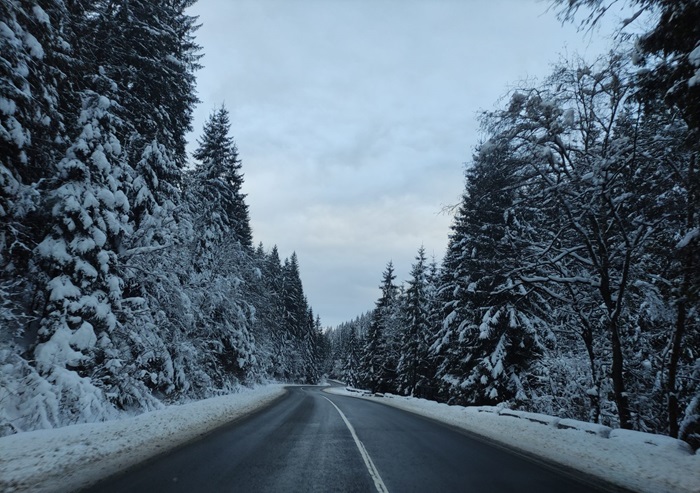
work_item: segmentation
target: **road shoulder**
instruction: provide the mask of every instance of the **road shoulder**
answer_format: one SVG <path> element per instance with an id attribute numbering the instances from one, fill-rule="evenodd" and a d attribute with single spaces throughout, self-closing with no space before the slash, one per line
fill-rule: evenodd
<path id="1" fill-rule="evenodd" d="M 221 427 L 254 413 L 270 405 L 286 393 L 285 386 L 276 384 L 249 389 L 233 394 L 174 406 L 128 418 L 98 423 L 81 424 L 59 428 L 33 431 L 0 438 L 0 491 L 8 493 L 24 491 L 61 493 L 79 490 L 202 437 Z"/>

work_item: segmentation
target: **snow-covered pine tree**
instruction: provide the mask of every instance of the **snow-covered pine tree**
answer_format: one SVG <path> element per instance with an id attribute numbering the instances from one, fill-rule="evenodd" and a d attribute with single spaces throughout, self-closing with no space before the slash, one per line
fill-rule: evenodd
<path id="1" fill-rule="evenodd" d="M 388 332 L 393 329 L 393 323 L 395 319 L 395 305 L 398 295 L 398 288 L 394 283 L 395 277 L 393 264 L 390 260 L 384 272 L 380 286 L 381 295 L 376 303 L 366 337 L 360 362 L 361 370 L 360 378 L 361 384 L 373 392 L 386 392 L 395 390 L 396 368 L 397 361 L 392 357 Z"/>
<path id="2" fill-rule="evenodd" d="M 93 48 L 95 57 L 100 60 L 106 73 L 124 92 L 121 102 L 122 117 L 125 122 L 124 134 L 120 136 L 130 161 L 135 162 L 142 158 L 146 148 L 156 141 L 165 147 L 178 169 L 187 163 L 185 134 L 191 130 L 192 112 L 197 102 L 194 73 L 199 68 L 200 48 L 193 40 L 197 27 L 195 18 L 184 13 L 196 0 L 179 0 L 164 2 L 155 2 L 147 0 L 116 0 L 93 3 L 90 27 L 95 39 L 108 39 L 109 43 L 99 43 Z"/>
<path id="3" fill-rule="evenodd" d="M 340 353 L 341 369 L 341 373 L 337 377 L 351 387 L 356 387 L 361 384 L 360 368 L 360 364 L 362 340 L 358 338 L 355 327 L 351 325 L 347 329 L 348 335 L 342 346 L 342 352 Z"/>
<path id="4" fill-rule="evenodd" d="M 238 241 L 246 250 L 252 250 L 252 232 L 250 227 L 248 207 L 245 201 L 245 195 L 242 191 L 243 178 L 237 147 L 230 133 L 230 124 L 228 110 L 223 106 L 212 113 L 205 124 L 202 136 L 198 141 L 198 147 L 193 155 L 198 162 L 194 176 L 196 183 L 196 193 L 201 195 L 197 211 L 207 225 L 207 235 L 216 235 L 220 238 L 227 235 L 227 241 Z M 210 241 L 206 237 L 203 241 Z M 213 207 L 215 211 L 209 210 Z"/>
<path id="5" fill-rule="evenodd" d="M 323 326 L 319 315 L 317 315 L 314 325 L 314 334 L 316 341 L 316 364 L 317 370 L 320 376 L 328 376 L 331 370 L 331 342 L 327 331 L 323 329 Z"/>
<path id="6" fill-rule="evenodd" d="M 365 336 L 371 322 L 372 312 L 370 311 L 348 322 L 343 323 L 327 332 L 327 338 L 330 345 L 329 375 L 333 378 L 338 379 L 352 386 L 357 386 L 360 382 L 360 359 Z"/>
<path id="7" fill-rule="evenodd" d="M 427 275 L 426 293 L 428 305 L 428 322 L 429 332 L 427 335 L 427 344 L 428 348 L 426 356 L 426 378 L 421 391 L 423 397 L 429 399 L 438 399 L 439 384 L 436 378 L 437 368 L 437 364 L 431 349 L 435 342 L 441 326 L 441 310 L 442 306 L 440 296 L 440 290 L 441 270 L 434 254 L 428 266 Z"/>
<path id="8" fill-rule="evenodd" d="M 286 368 L 287 378 L 293 381 L 304 381 L 304 338 L 308 316 L 308 306 L 304 295 L 302 283 L 300 276 L 297 256 L 294 251 L 290 258 L 285 259 L 282 269 L 283 282 L 282 301 L 283 313 L 282 324 L 285 344 L 284 355 L 284 367 Z"/>
<path id="9" fill-rule="evenodd" d="M 240 189 L 242 178 L 236 147 L 229 134 L 228 112 L 222 107 L 211 115 L 205 126 L 194 155 L 198 162 L 190 176 L 190 182 L 184 193 L 185 205 L 192 222 L 194 240 L 188 246 L 185 269 L 179 273 L 186 281 L 185 293 L 193 308 L 191 323 L 195 330 L 188 335 L 195 347 L 198 357 L 189 364 L 190 371 L 198 376 L 191 382 L 200 396 L 210 395 L 212 391 L 229 388 L 248 379 L 257 369 L 256 349 L 252 329 L 254 307 L 246 298 L 245 279 L 254 277 L 255 264 L 250 235 L 245 239 L 238 234 L 242 228 L 250 233 L 246 206 Z"/>
<path id="10" fill-rule="evenodd" d="M 282 381 L 286 380 L 285 371 L 285 361 L 286 338 L 283 315 L 284 311 L 282 302 L 284 281 L 281 262 L 276 244 L 268 253 L 262 252 L 261 265 L 261 276 L 260 295 L 253 302 L 256 309 L 254 332 L 258 345 L 259 357 L 263 372 L 271 377 Z"/>
<path id="11" fill-rule="evenodd" d="M 533 366 L 540 352 L 540 345 L 531 314 L 509 273 L 518 265 L 519 251 L 510 239 L 515 220 L 508 213 L 514 199 L 513 191 L 518 183 L 515 164 L 499 147 L 486 143 L 480 149 L 467 173 L 467 186 L 455 222 L 443 268 L 445 272 L 445 284 L 440 288 L 443 294 L 445 315 L 442 328 L 432 349 L 439 361 L 438 377 L 448 386 L 451 401 L 479 404 L 500 402 L 513 399 L 522 400 L 528 395 Z"/>
<path id="12" fill-rule="evenodd" d="M 63 114 L 76 103 L 75 94 L 64 91 L 69 83 L 74 58 L 68 49 L 67 41 L 71 36 L 70 18 L 64 3 L 58 1 L 34 2 L 17 0 L 0 3 L 0 49 L 3 61 L 0 65 L 0 192 L 0 365 L 5 369 L 0 377 L 0 435 L 38 427 L 46 427 L 61 421 L 57 411 L 42 415 L 47 409 L 46 403 L 38 394 L 40 389 L 50 392 L 50 385 L 32 366 L 31 347 L 35 342 L 44 303 L 44 288 L 46 281 L 33 259 L 35 247 L 44 237 L 50 214 L 43 205 L 43 194 L 50 178 L 56 173 L 56 164 L 65 154 L 67 145 Z"/>
<path id="13" fill-rule="evenodd" d="M 68 65 L 74 62 L 67 51 L 66 36 L 70 36 L 68 12 L 62 2 L 46 1 L 41 5 L 27 1 L 11 1 L 0 4 L 0 49 L 4 60 L 0 68 L 0 145 L 0 319 L 9 339 L 28 330 L 26 341 L 34 338 L 38 324 L 29 322 L 37 317 L 36 311 L 41 303 L 36 303 L 36 273 L 32 272 L 31 260 L 33 250 L 46 233 L 46 211 L 41 205 L 41 196 L 49 178 L 56 172 L 55 165 L 63 156 L 67 147 L 62 113 L 65 108 L 74 105 L 76 100 L 71 94 L 58 94 L 68 83 Z"/>
<path id="14" fill-rule="evenodd" d="M 412 267 L 405 297 L 405 310 L 403 314 L 400 353 L 397 368 L 398 389 L 402 394 L 421 397 L 426 394 L 428 383 L 431 378 L 428 352 L 431 337 L 429 296 L 430 291 L 428 275 L 428 268 L 426 264 L 425 249 L 421 246 L 416 257 L 416 261 Z"/>
<path id="15" fill-rule="evenodd" d="M 678 132 L 671 113 L 649 107 L 650 102 L 631 97 L 637 89 L 623 55 L 615 54 L 594 64 L 576 63 L 560 65 L 542 86 L 515 91 L 508 108 L 489 116 L 493 141 L 507 151 L 509 158 L 522 162 L 519 203 L 511 209 L 520 226 L 514 236 L 524 254 L 513 276 L 531 296 L 555 308 L 548 317 L 551 324 L 579 322 L 578 332 L 591 361 L 592 385 L 581 389 L 604 405 L 604 395 L 615 395 L 607 410 L 618 413 L 621 426 L 646 430 L 660 428 L 658 404 L 665 363 L 654 356 L 665 351 L 663 339 L 682 353 L 678 337 L 673 343 L 656 328 L 670 324 L 669 309 L 681 300 L 681 263 L 664 258 L 680 239 L 694 237 L 695 206 L 687 207 L 692 188 L 689 171 L 693 164 L 692 154 L 682 150 L 683 131 Z M 670 363 L 668 383 L 676 380 Z M 667 245 L 663 253 L 652 245 Z M 598 372 L 603 366 L 610 369 L 603 376 Z M 660 281 L 673 272 L 674 280 Z"/>
<path id="16" fill-rule="evenodd" d="M 307 316 L 304 324 L 301 344 L 302 348 L 303 364 L 304 369 L 303 382 L 310 384 L 315 384 L 319 382 L 321 375 L 320 371 L 319 348 L 320 341 L 316 327 L 316 319 L 313 310 L 310 306 L 307 311 Z"/>
<path id="17" fill-rule="evenodd" d="M 81 90 L 82 110 L 75 126 L 79 131 L 64 158 L 57 166 L 58 173 L 46 200 L 52 205 L 51 228 L 45 239 L 37 246 L 36 251 L 47 278 L 47 303 L 34 356 L 37 367 L 56 388 L 56 404 L 62 419 L 90 420 L 106 415 L 104 394 L 117 407 L 129 407 L 135 400 L 141 405 L 149 405 L 149 393 L 125 378 L 119 338 L 123 285 L 117 259 L 124 237 L 130 233 L 128 218 L 129 206 L 123 184 L 129 174 L 129 167 L 116 134 L 121 121 L 114 115 L 119 103 L 112 98 L 114 83 L 101 74 L 95 74 L 89 78 L 91 89 Z"/>
<path id="18" fill-rule="evenodd" d="M 91 55 L 100 62 L 101 69 L 119 88 L 121 126 L 119 136 L 129 163 L 133 165 L 128 192 L 133 233 L 126 238 L 119 258 L 123 272 L 125 301 L 131 309 L 123 311 L 124 323 L 130 327 L 128 345 L 132 355 L 132 372 L 144 381 L 147 386 L 162 395 L 184 390 L 187 384 L 181 376 L 192 371 L 183 371 L 180 351 L 183 327 L 181 303 L 172 303 L 173 297 L 179 298 L 184 291 L 181 282 L 186 276 L 187 250 L 178 244 L 191 236 L 191 224 L 181 205 L 179 190 L 185 157 L 185 135 L 191 128 L 191 113 L 197 100 L 194 89 L 194 71 L 198 68 L 199 48 L 193 41 L 194 19 L 183 12 L 191 2 L 149 2 L 137 0 L 91 4 L 87 24 L 90 37 L 111 41 L 97 45 Z"/>
<path id="19" fill-rule="evenodd" d="M 434 384 L 436 396 L 441 400 L 449 402 L 453 399 L 452 390 L 466 370 L 459 345 L 460 333 L 466 324 L 461 322 L 468 319 L 469 307 L 466 301 L 469 284 L 469 273 L 463 270 L 464 264 L 460 263 L 462 236 L 465 232 L 466 219 L 461 206 L 457 211 L 450 227 L 451 231 L 448 237 L 448 247 L 441 266 L 436 296 L 437 300 L 435 314 L 437 321 L 429 355 L 435 366 L 435 379 Z M 463 195 L 462 202 L 467 199 Z M 455 319 L 460 321 L 455 325 Z"/>

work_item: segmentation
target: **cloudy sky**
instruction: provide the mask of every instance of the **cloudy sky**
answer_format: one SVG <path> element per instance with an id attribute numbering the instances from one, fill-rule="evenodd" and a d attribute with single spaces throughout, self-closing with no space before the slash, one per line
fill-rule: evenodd
<path id="1" fill-rule="evenodd" d="M 440 210 L 458 202 L 463 188 L 463 170 L 480 138 L 476 117 L 481 110 L 494 108 L 499 98 L 520 79 L 545 76 L 562 54 L 579 53 L 591 58 L 608 48 L 605 31 L 585 35 L 570 25 L 562 26 L 544 1 L 528 0 L 201 0 L 190 10 L 203 24 L 196 37 L 204 52 L 203 69 L 197 74 L 200 104 L 195 113 L 193 144 L 211 110 L 224 102 L 231 113 L 232 129 L 242 160 L 255 243 L 261 241 L 268 248 L 276 243 L 283 258 L 297 251 L 303 284 L 312 307 L 326 326 L 334 326 L 374 307 L 382 272 L 390 259 L 394 262 L 399 281 L 405 281 L 419 246 L 440 260 L 445 250 L 451 217 Z"/>

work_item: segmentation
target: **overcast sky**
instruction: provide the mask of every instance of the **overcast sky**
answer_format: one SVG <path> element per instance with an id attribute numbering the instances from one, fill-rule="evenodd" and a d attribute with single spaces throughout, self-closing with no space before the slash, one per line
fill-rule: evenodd
<path id="1" fill-rule="evenodd" d="M 232 132 L 240 151 L 255 243 L 262 241 L 267 249 L 276 243 L 283 258 L 297 251 L 305 293 L 324 326 L 334 326 L 374 307 L 386 262 L 393 260 L 399 281 L 405 281 L 419 246 L 440 260 L 446 247 L 451 217 L 440 212 L 444 206 L 458 203 L 463 187 L 463 170 L 480 138 L 476 117 L 480 110 L 491 109 L 510 86 L 525 78 L 543 77 L 562 54 L 577 52 L 591 58 L 610 46 L 602 31 L 591 37 L 570 25 L 562 26 L 545 1 L 527 0 L 201 0 L 190 10 L 203 24 L 196 37 L 204 52 L 203 69 L 197 73 L 200 104 L 196 110 L 190 150 L 211 110 L 224 102 L 231 113 Z"/>

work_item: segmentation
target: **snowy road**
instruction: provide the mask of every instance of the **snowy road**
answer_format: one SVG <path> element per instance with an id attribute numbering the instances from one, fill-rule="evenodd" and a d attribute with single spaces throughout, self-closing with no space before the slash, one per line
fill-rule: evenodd
<path id="1" fill-rule="evenodd" d="M 87 491 L 96 492 L 152 492 L 159 491 L 188 492 L 198 491 L 305 492 L 353 491 L 362 492 L 514 492 L 596 492 L 592 484 L 585 484 L 542 465 L 470 437 L 445 425 L 400 410 L 364 400 L 324 393 L 321 387 L 291 387 L 286 396 L 268 408 L 196 442 L 96 486 Z"/>

